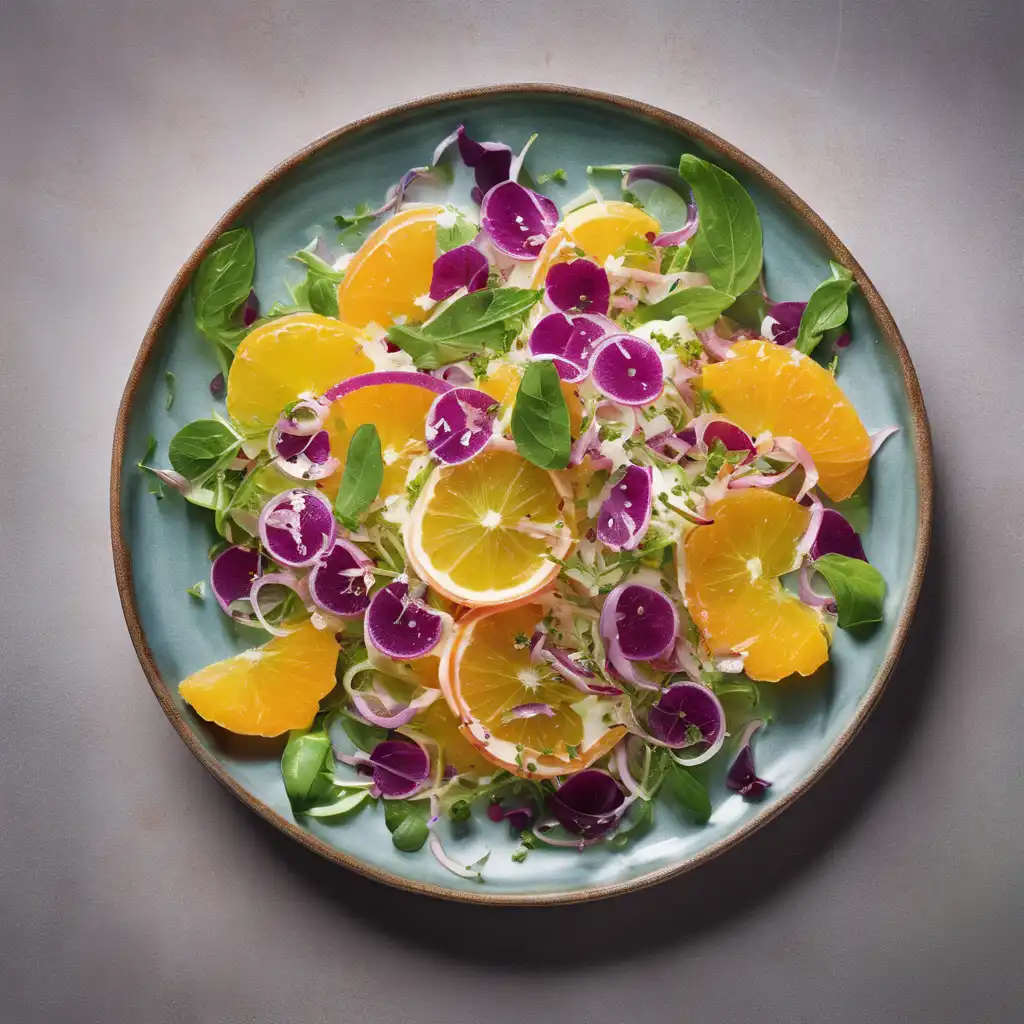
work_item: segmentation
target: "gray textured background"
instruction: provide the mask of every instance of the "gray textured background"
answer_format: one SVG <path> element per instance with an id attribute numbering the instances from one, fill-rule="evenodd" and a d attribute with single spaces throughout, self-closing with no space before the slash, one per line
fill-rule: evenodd
<path id="1" fill-rule="evenodd" d="M 3 0 L 0 9 L 0 245 L 3 609 L 0 625 L 0 1020 L 83 1024 L 528 1021 L 1008 1021 L 1020 1018 L 1024 913 L 1022 885 L 1021 480 L 1022 300 L 1021 4 L 1017 3 L 695 0 L 685 3 L 529 2 L 230 3 Z M 117 401 L 144 328 L 172 275 L 222 211 L 266 170 L 314 137 L 378 107 L 443 89 L 508 80 L 553 80 L 620 92 L 678 111 L 736 143 L 788 181 L 846 241 L 886 297 L 918 365 L 938 452 L 936 535 L 924 596 L 905 658 L 875 717 L 818 788 L 742 847 L 677 882 L 608 903 L 538 912 L 459 907 L 391 891 L 321 862 L 259 821 L 210 779 L 171 730 L 145 683 L 121 619 L 109 557 L 106 496 L 109 447 Z"/>

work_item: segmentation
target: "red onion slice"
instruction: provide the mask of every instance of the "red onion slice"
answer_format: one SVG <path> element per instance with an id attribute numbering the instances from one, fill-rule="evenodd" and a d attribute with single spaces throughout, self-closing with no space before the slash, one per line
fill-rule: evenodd
<path id="1" fill-rule="evenodd" d="M 561 648 L 546 647 L 542 653 L 543 660 L 550 664 L 553 670 L 566 681 L 582 692 L 615 695 L 623 693 L 620 688 L 600 683 L 596 675 L 571 658 L 571 652 Z"/>
<path id="2" fill-rule="evenodd" d="M 622 478 L 611 486 L 609 495 L 602 504 L 598 515 L 597 530 L 598 540 L 613 551 L 632 550 L 639 546 L 649 526 L 653 504 L 653 468 L 649 466 L 628 465 Z"/>
<path id="3" fill-rule="evenodd" d="M 555 263 L 548 271 L 545 281 L 546 298 L 552 307 L 565 312 L 607 314 L 610 300 L 610 285 L 608 275 L 604 269 L 591 261 L 581 258 L 569 262 Z"/>
<path id="4" fill-rule="evenodd" d="M 624 176 L 622 185 L 628 189 L 634 182 L 642 180 L 650 180 L 674 190 L 686 199 L 687 215 L 682 227 L 664 232 L 653 239 L 653 245 L 663 247 L 681 244 L 695 235 L 699 227 L 698 208 L 692 192 L 676 168 L 664 165 L 640 164 L 630 168 Z"/>
<path id="5" fill-rule="evenodd" d="M 264 507 L 260 515 L 258 525 L 259 534 L 264 546 L 277 563 L 290 567 L 303 567 L 313 564 L 332 544 L 336 535 L 336 526 L 332 507 L 326 497 L 313 489 L 297 488 L 273 497 Z"/>
<path id="6" fill-rule="evenodd" d="M 508 722 L 521 719 L 527 719 L 539 716 L 554 717 L 555 713 L 554 709 L 548 704 L 544 703 L 528 703 L 515 706 L 502 715 L 502 722 Z"/>
<path id="7" fill-rule="evenodd" d="M 248 598 L 253 582 L 261 573 L 261 556 L 257 550 L 241 546 L 234 546 L 226 549 L 212 562 L 210 575 L 211 589 L 219 605 L 225 614 L 236 620 L 247 620 L 247 617 L 238 612 L 232 612 L 231 603 Z"/>
<path id="8" fill-rule="evenodd" d="M 620 658 L 628 661 L 648 661 L 662 655 L 674 642 L 678 629 L 678 615 L 672 602 L 660 591 L 641 584 L 627 583 L 616 587 L 606 598 L 599 620 L 599 629 L 614 669 L 622 673 L 612 654 L 613 646 Z"/>
<path id="9" fill-rule="evenodd" d="M 733 344 L 732 340 L 720 337 L 714 329 L 711 328 L 697 332 L 705 351 L 719 360 L 724 360 L 728 358 Z"/>
<path id="10" fill-rule="evenodd" d="M 803 468 L 805 477 L 802 485 L 795 498 L 798 503 L 817 485 L 819 477 L 813 458 L 805 447 L 793 437 L 775 437 L 775 449 L 790 457 Z"/>
<path id="11" fill-rule="evenodd" d="M 869 453 L 869 457 L 873 457 L 885 441 L 900 430 L 899 426 L 892 425 L 874 432 L 869 435 L 870 446 Z"/>
<path id="12" fill-rule="evenodd" d="M 420 711 L 434 703 L 441 695 L 439 690 L 429 689 L 408 704 L 396 704 L 391 707 L 386 707 L 380 695 L 367 695 L 354 690 L 350 695 L 354 706 L 359 715 L 368 722 L 381 728 L 390 729 L 399 729 L 413 721 Z M 381 712 L 372 706 L 372 700 L 382 707 Z"/>
<path id="13" fill-rule="evenodd" d="M 425 432 L 428 448 L 442 463 L 453 465 L 467 461 L 484 449 L 494 432 L 494 417 L 498 404 L 493 397 L 473 388 L 455 387 L 436 398 L 427 415 Z"/>
<path id="14" fill-rule="evenodd" d="M 740 735 L 738 754 L 728 771 L 726 781 L 727 787 L 745 797 L 760 798 L 772 783 L 757 777 L 752 749 L 752 737 L 766 723 L 758 718 L 747 723 Z"/>
<path id="15" fill-rule="evenodd" d="M 353 618 L 363 614 L 370 605 L 364 573 L 373 563 L 356 545 L 339 537 L 327 552 L 319 558 L 310 573 L 308 580 L 311 600 L 319 607 L 341 618 Z"/>
<path id="16" fill-rule="evenodd" d="M 355 376 L 332 387 L 325 395 L 325 400 L 332 402 L 362 388 L 380 385 L 401 384 L 423 387 L 440 395 L 450 390 L 451 385 L 440 379 L 425 372 L 405 371 L 377 371 Z"/>
<path id="17" fill-rule="evenodd" d="M 619 334 L 605 339 L 594 354 L 590 368 L 592 377 L 597 387 L 609 397 L 623 405 L 634 406 L 647 405 L 659 397 L 664 387 L 663 368 L 660 356 L 652 346 L 642 339 L 626 334 Z"/>
<path id="18" fill-rule="evenodd" d="M 615 779 L 606 772 L 595 769 L 586 769 L 568 778 L 548 800 L 548 808 L 559 823 L 568 831 L 587 839 L 594 839 L 604 835 L 615 827 L 627 805 L 623 790 Z"/>
<path id="19" fill-rule="evenodd" d="M 438 302 L 448 298 L 461 288 L 466 288 L 469 293 L 486 288 L 490 266 L 485 256 L 474 246 L 467 244 L 452 249 L 442 254 L 435 260 L 429 292 L 430 298 Z"/>
<path id="20" fill-rule="evenodd" d="M 305 606 L 308 599 L 308 594 L 303 583 L 290 573 L 271 573 L 253 579 L 249 594 L 249 600 L 259 624 L 268 632 L 275 636 L 285 636 L 292 632 L 295 627 L 287 628 L 275 626 L 268 621 L 259 603 L 259 594 L 263 587 L 270 585 L 276 585 L 286 587 L 294 591 L 300 598 Z"/>
<path id="21" fill-rule="evenodd" d="M 798 587 L 798 595 L 801 601 L 813 608 L 822 609 L 833 614 L 836 610 L 836 605 L 832 595 L 823 595 L 816 592 L 812 587 L 810 578 L 811 570 L 806 562 L 802 562 L 800 567 Z"/>
<path id="22" fill-rule="evenodd" d="M 375 747 L 368 760 L 373 767 L 373 781 L 385 799 L 398 799 L 407 797 L 420 789 L 430 775 L 430 762 L 426 753 L 418 744 L 397 740 L 385 740 Z"/>
<path id="23" fill-rule="evenodd" d="M 425 656 L 435 649 L 441 640 L 444 630 L 444 616 L 420 601 L 409 597 L 409 587 L 406 582 L 396 581 L 377 592 L 369 603 L 366 619 L 366 635 L 368 640 L 378 651 L 398 661 L 409 661 Z"/>
<path id="24" fill-rule="evenodd" d="M 694 682 L 681 682 L 670 686 L 648 712 L 647 727 L 650 734 L 674 749 L 685 749 L 692 746 L 701 748 L 694 754 L 675 758 L 682 765 L 689 766 L 700 764 L 710 759 L 721 749 L 726 735 L 726 722 L 724 710 L 715 694 L 707 686 Z"/>
<path id="25" fill-rule="evenodd" d="M 503 181 L 490 189 L 483 197 L 481 208 L 481 223 L 496 248 L 515 260 L 534 260 L 559 221 L 557 206 L 549 199 L 512 181 Z"/>

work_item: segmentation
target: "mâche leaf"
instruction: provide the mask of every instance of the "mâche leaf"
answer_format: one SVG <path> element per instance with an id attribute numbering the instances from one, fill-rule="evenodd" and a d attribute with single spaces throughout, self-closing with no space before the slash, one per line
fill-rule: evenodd
<path id="1" fill-rule="evenodd" d="M 667 320 L 680 315 L 686 316 L 691 327 L 697 330 L 703 330 L 713 325 L 724 310 L 734 302 L 733 296 L 709 286 L 678 289 L 659 302 L 652 305 L 638 307 L 634 312 L 634 318 L 639 324 L 654 320 Z"/>
<path id="2" fill-rule="evenodd" d="M 282 757 L 281 770 L 286 792 L 294 811 L 300 812 L 315 804 L 334 789 L 334 761 L 331 742 L 322 721 L 310 731 L 291 731 Z"/>
<path id="3" fill-rule="evenodd" d="M 830 262 L 833 277 L 818 285 L 812 294 L 801 317 L 795 347 L 806 355 L 814 350 L 821 340 L 824 332 L 839 327 L 846 322 L 848 315 L 848 295 L 856 285 L 849 270 L 834 262 Z"/>
<path id="4" fill-rule="evenodd" d="M 427 840 L 429 833 L 427 824 L 428 808 L 425 801 L 413 802 L 409 801 L 387 800 L 385 804 L 385 825 L 391 834 L 394 846 L 405 852 L 414 852 L 420 849 Z"/>
<path id="5" fill-rule="evenodd" d="M 567 468 L 571 448 L 571 436 L 568 410 L 556 367 L 550 360 L 537 360 L 527 365 L 518 389 L 511 419 L 511 431 L 519 453 L 538 466 L 550 470 Z"/>
<path id="6" fill-rule="evenodd" d="M 829 553 L 812 562 L 812 567 L 824 577 L 832 590 L 838 610 L 838 625 L 845 630 L 881 621 L 886 584 L 880 572 L 868 563 L 860 559 L 834 553 Z"/>
<path id="7" fill-rule="evenodd" d="M 361 424 L 354 433 L 349 445 L 341 483 L 334 504 L 334 511 L 340 522 L 352 531 L 358 529 L 360 520 L 378 495 L 383 476 L 383 463 L 380 440 L 376 427 L 372 424 Z"/>
<path id="8" fill-rule="evenodd" d="M 195 484 L 202 481 L 227 462 L 233 458 L 243 440 L 233 430 L 220 420 L 202 419 L 186 424 L 171 440 L 168 451 L 169 459 L 174 470 Z"/>

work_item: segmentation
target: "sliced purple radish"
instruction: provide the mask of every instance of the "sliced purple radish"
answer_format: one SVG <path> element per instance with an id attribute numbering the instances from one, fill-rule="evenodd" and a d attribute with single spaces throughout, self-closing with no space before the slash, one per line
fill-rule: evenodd
<path id="1" fill-rule="evenodd" d="M 577 259 L 570 262 L 555 263 L 548 271 L 545 281 L 546 298 L 555 309 L 573 313 L 592 313 L 603 316 L 608 313 L 610 294 L 610 285 L 607 272 L 601 267 L 587 259 Z"/>
<path id="2" fill-rule="evenodd" d="M 409 796 L 420 789 L 431 773 L 428 754 L 418 744 L 397 740 L 385 740 L 375 747 L 368 760 L 373 769 L 373 781 L 384 798 L 397 799 Z"/>
<path id="3" fill-rule="evenodd" d="M 482 450 L 494 433 L 494 415 L 498 405 L 493 397 L 473 388 L 457 387 L 447 391 L 435 400 L 427 415 L 425 433 L 429 450 L 442 462 L 452 465 L 467 461 Z"/>
<path id="4" fill-rule="evenodd" d="M 599 629 L 614 668 L 622 674 L 612 655 L 612 647 L 627 661 L 648 661 L 659 657 L 672 646 L 678 631 L 678 617 L 675 607 L 668 597 L 659 591 L 641 584 L 630 583 L 617 586 L 607 597 L 600 616 Z"/>
<path id="5" fill-rule="evenodd" d="M 320 608 L 342 618 L 356 617 L 364 613 L 370 605 L 365 577 L 366 571 L 374 564 L 357 546 L 349 541 L 340 538 L 335 540 L 332 547 L 318 559 L 308 577 L 308 582 L 311 600 Z"/>
<path id="6" fill-rule="evenodd" d="M 644 340 L 627 334 L 620 334 L 605 339 L 595 353 L 591 363 L 591 374 L 595 384 L 604 394 L 623 405 L 636 406 L 647 405 L 659 397 L 664 387 L 663 366 L 657 351 Z"/>
<path id="7" fill-rule="evenodd" d="M 381 385 L 400 384 L 422 387 L 441 395 L 451 389 L 451 385 L 443 380 L 424 372 L 406 371 L 377 371 L 355 376 L 337 384 L 327 391 L 324 397 L 328 401 L 334 401 L 363 388 Z"/>
<path id="8" fill-rule="evenodd" d="M 559 218 L 557 206 L 549 199 L 512 181 L 504 181 L 490 189 L 483 197 L 481 209 L 481 224 L 496 248 L 516 260 L 534 260 L 557 224 Z"/>
<path id="9" fill-rule="evenodd" d="M 602 504 L 599 512 L 597 526 L 597 539 L 613 551 L 634 550 L 641 542 L 649 526 L 653 503 L 653 468 L 649 466 L 628 465 L 621 479 L 611 485 L 609 495 Z"/>
<path id="10" fill-rule="evenodd" d="M 253 581 L 261 574 L 261 555 L 254 549 L 241 546 L 234 546 L 226 549 L 212 563 L 210 576 L 212 592 L 222 610 L 230 617 L 240 619 L 249 617 L 239 612 L 232 612 L 231 605 L 236 601 L 248 599 Z"/>
<path id="11" fill-rule="evenodd" d="M 861 538 L 841 513 L 833 509 L 825 508 L 822 512 L 821 522 L 810 550 L 811 559 L 816 559 L 830 553 L 835 553 L 867 562 Z"/>
<path id="12" fill-rule="evenodd" d="M 585 839 L 595 839 L 606 834 L 615 827 L 626 807 L 626 795 L 616 780 L 606 772 L 595 769 L 587 769 L 571 776 L 548 799 L 548 807 L 555 819 L 568 831 Z"/>
<path id="13" fill-rule="evenodd" d="M 726 420 L 716 419 L 706 424 L 703 429 L 702 440 L 703 446 L 709 450 L 714 446 L 715 441 L 720 441 L 729 452 L 747 452 L 741 464 L 745 464 L 756 457 L 756 448 L 752 439 L 747 433 L 734 424 Z"/>
<path id="14" fill-rule="evenodd" d="M 752 737 L 766 723 L 758 718 L 747 723 L 740 736 L 738 753 L 727 773 L 726 782 L 727 787 L 745 797 L 756 799 L 760 798 L 772 783 L 757 776 L 752 748 Z"/>
<path id="15" fill-rule="evenodd" d="M 369 603 L 366 620 L 366 633 L 368 641 L 380 652 L 398 661 L 407 661 L 423 657 L 435 649 L 441 640 L 444 629 L 444 616 L 420 601 L 409 597 L 408 583 L 395 581 L 377 592 Z"/>
<path id="16" fill-rule="evenodd" d="M 485 288 L 488 280 L 489 266 L 487 259 L 481 251 L 472 245 L 466 244 L 452 249 L 442 254 L 435 260 L 429 292 L 430 298 L 438 302 L 448 298 L 461 288 L 466 288 L 469 293 Z"/>
<path id="17" fill-rule="evenodd" d="M 301 567 L 312 565 L 332 544 L 336 535 L 336 526 L 332 506 L 325 496 L 313 489 L 297 488 L 271 498 L 261 512 L 258 525 L 259 534 L 264 546 L 276 562 L 287 567 Z"/>
<path id="18" fill-rule="evenodd" d="M 724 743 L 726 732 L 725 713 L 717 697 L 708 687 L 696 682 L 681 682 L 670 686 L 648 712 L 647 727 L 649 734 L 669 747 L 688 751 L 686 757 L 676 757 L 680 763 L 687 765 L 700 764 L 714 756 Z"/>
<path id="19" fill-rule="evenodd" d="M 476 187 L 480 195 L 476 197 L 477 201 L 494 186 L 509 179 L 514 154 L 510 147 L 503 143 L 487 141 L 480 143 L 472 139 L 467 135 L 463 126 L 459 126 L 456 135 L 460 155 L 464 164 L 474 171 Z"/>
<path id="20" fill-rule="evenodd" d="M 786 346 L 793 344 L 799 332 L 799 325 L 807 304 L 806 302 L 784 302 L 775 304 L 768 308 L 767 314 L 761 324 L 761 335 L 766 339 L 779 345 Z"/>

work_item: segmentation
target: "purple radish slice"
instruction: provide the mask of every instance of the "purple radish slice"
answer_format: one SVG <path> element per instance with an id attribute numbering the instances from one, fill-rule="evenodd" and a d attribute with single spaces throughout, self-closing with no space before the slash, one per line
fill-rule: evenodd
<path id="1" fill-rule="evenodd" d="M 366 620 L 366 632 L 368 640 L 378 651 L 398 661 L 407 661 L 423 657 L 435 649 L 442 638 L 444 623 L 443 615 L 420 601 L 410 598 L 408 583 L 395 581 L 377 592 L 369 603 Z"/>
<path id="2" fill-rule="evenodd" d="M 548 808 L 559 824 L 568 831 L 585 839 L 595 839 L 606 834 L 616 826 L 627 805 L 625 793 L 616 780 L 606 772 L 595 769 L 587 769 L 569 777 L 548 800 Z"/>
<path id="3" fill-rule="evenodd" d="M 742 451 L 747 453 L 740 465 L 745 464 L 756 457 L 756 448 L 753 441 L 747 433 L 737 426 L 726 420 L 715 420 L 704 425 L 702 439 L 704 447 L 709 450 L 714 446 L 715 441 L 720 441 L 729 452 L 738 452 Z"/>
<path id="4" fill-rule="evenodd" d="M 752 737 L 765 723 L 758 718 L 747 723 L 740 736 L 740 744 L 738 753 L 728 771 L 726 781 L 727 787 L 745 797 L 756 799 L 762 797 L 767 788 L 771 787 L 771 782 L 761 779 L 756 772 L 752 748 Z"/>
<path id="5" fill-rule="evenodd" d="M 785 302 L 774 304 L 769 308 L 761 326 L 761 335 L 766 339 L 779 345 L 786 346 L 794 343 L 798 334 L 800 321 L 807 306 L 807 302 Z"/>
<path id="6" fill-rule="evenodd" d="M 469 293 L 486 288 L 490 265 L 482 252 L 472 245 L 466 244 L 452 249 L 444 253 L 435 260 L 429 292 L 430 298 L 438 302 L 448 298 L 461 288 L 466 288 Z"/>
<path id="7" fill-rule="evenodd" d="M 549 199 L 512 181 L 504 181 L 490 189 L 483 198 L 481 209 L 481 224 L 496 248 L 516 260 L 534 260 L 559 220 L 557 206 Z"/>
<path id="8" fill-rule="evenodd" d="M 811 559 L 816 559 L 830 553 L 835 553 L 868 562 L 860 537 L 842 514 L 835 510 L 826 508 L 822 512 L 821 522 L 810 550 Z"/>
<path id="9" fill-rule="evenodd" d="M 373 781 L 385 799 L 396 799 L 406 797 L 417 791 L 429 777 L 430 769 L 429 757 L 421 747 L 414 743 L 396 740 L 385 740 L 375 747 L 368 760 L 373 770 Z"/>
<path id="10" fill-rule="evenodd" d="M 618 586 L 607 597 L 600 616 L 599 627 L 602 638 L 615 645 L 627 661 L 648 661 L 657 658 L 672 646 L 678 631 L 678 617 L 675 607 L 668 597 L 659 591 L 641 584 L 631 583 Z"/>
<path id="11" fill-rule="evenodd" d="M 429 451 L 448 466 L 465 462 L 483 449 L 493 435 L 494 413 L 498 404 L 493 397 L 473 388 L 457 387 L 447 391 L 435 400 L 427 414 L 425 434 Z"/>
<path id="12" fill-rule="evenodd" d="M 460 155 L 464 164 L 473 170 L 477 187 L 481 197 L 496 185 L 509 179 L 513 157 L 513 153 L 510 147 L 503 143 L 487 141 L 480 143 L 470 138 L 465 132 L 464 126 L 459 126 L 456 135 Z"/>
<path id="13" fill-rule="evenodd" d="M 649 404 L 659 397 L 663 389 L 664 383 L 662 362 L 656 350 L 644 340 L 627 334 L 619 334 L 604 340 L 592 358 L 591 375 L 598 388 L 610 398 L 623 405 L 636 406 Z"/>
<path id="14" fill-rule="evenodd" d="M 247 619 L 248 617 L 239 612 L 232 612 L 231 603 L 248 598 L 253 581 L 261 574 L 261 558 L 259 552 L 251 548 L 240 546 L 233 546 L 222 552 L 212 563 L 210 576 L 212 593 L 226 616 L 237 619 Z"/>
<path id="15" fill-rule="evenodd" d="M 547 300 L 556 309 L 568 312 L 606 315 L 609 307 L 610 285 L 607 273 L 603 268 L 585 258 L 554 264 L 546 274 L 545 287 Z"/>
<path id="16" fill-rule="evenodd" d="M 670 686 L 648 712 L 647 729 L 654 738 L 675 749 L 698 748 L 692 756 L 676 758 L 679 763 L 690 766 L 700 764 L 714 756 L 724 743 L 726 732 L 725 713 L 717 697 L 707 686 L 693 682 L 681 682 Z"/>
<path id="17" fill-rule="evenodd" d="M 356 617 L 364 613 L 370 604 L 365 579 L 365 572 L 373 563 L 356 545 L 344 539 L 338 538 L 327 552 L 319 558 L 310 573 L 308 579 L 310 598 L 320 608 L 342 618 Z"/>
<path id="18" fill-rule="evenodd" d="M 632 550 L 639 546 L 649 526 L 653 503 L 653 468 L 649 466 L 628 465 L 622 478 L 611 486 L 609 495 L 602 504 L 598 515 L 597 539 L 613 551 Z"/>
<path id="19" fill-rule="evenodd" d="M 264 507 L 259 518 L 258 531 L 264 546 L 277 563 L 290 567 L 301 567 L 312 565 L 332 544 L 336 535 L 336 526 L 332 506 L 325 496 L 313 489 L 297 488 L 273 497 Z"/>

